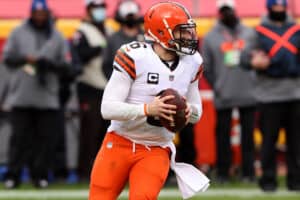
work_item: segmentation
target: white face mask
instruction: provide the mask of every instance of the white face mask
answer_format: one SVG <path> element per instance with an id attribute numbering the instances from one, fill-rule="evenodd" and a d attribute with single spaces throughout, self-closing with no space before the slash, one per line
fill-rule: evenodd
<path id="1" fill-rule="evenodd" d="M 106 16 L 106 10 L 107 9 L 103 8 L 99 7 L 101 8 L 96 8 L 92 9 L 91 13 L 92 17 L 95 22 L 103 22 L 105 20 Z"/>

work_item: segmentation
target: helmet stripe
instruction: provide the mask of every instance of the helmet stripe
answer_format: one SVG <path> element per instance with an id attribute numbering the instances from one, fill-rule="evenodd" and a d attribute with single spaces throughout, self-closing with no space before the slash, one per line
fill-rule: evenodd
<path id="1" fill-rule="evenodd" d="M 163 20 L 165 26 L 168 31 L 168 32 L 170 35 L 172 39 L 174 39 L 172 31 L 166 19 L 164 17 Z"/>
<path id="2" fill-rule="evenodd" d="M 181 4 L 177 2 L 169 2 L 175 4 L 176 5 L 182 9 L 185 13 L 187 15 L 188 19 L 191 19 L 192 18 L 190 14 L 185 7 Z"/>

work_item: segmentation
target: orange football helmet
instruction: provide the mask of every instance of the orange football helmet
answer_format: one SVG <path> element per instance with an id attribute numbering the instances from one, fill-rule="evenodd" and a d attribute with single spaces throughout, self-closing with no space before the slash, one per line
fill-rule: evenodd
<path id="1" fill-rule="evenodd" d="M 180 54 L 193 55 L 198 48 L 198 38 L 196 32 L 196 24 L 189 13 L 185 7 L 178 3 L 172 2 L 161 2 L 151 7 L 146 13 L 144 17 L 145 38 L 146 40 L 159 43 L 166 49 L 178 52 Z"/>

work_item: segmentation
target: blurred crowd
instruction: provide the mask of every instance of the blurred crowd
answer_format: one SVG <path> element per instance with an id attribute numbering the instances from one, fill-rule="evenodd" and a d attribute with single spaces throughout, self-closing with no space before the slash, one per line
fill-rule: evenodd
<path id="1" fill-rule="evenodd" d="M 85 0 L 86 14 L 69 42 L 55 27 L 55 19 L 51 13 L 46 0 L 33 0 L 29 18 L 12 31 L 3 49 L 3 62 L 0 66 L 0 162 L 0 178 L 8 189 L 16 188 L 29 177 L 36 188 L 46 188 L 50 182 L 63 179 L 68 183 L 76 183 L 80 181 L 88 181 L 93 163 L 110 122 L 103 119 L 100 113 L 101 101 L 104 89 L 114 67 L 113 60 L 116 52 L 122 44 L 134 41 L 144 41 L 143 32 L 143 18 L 139 4 L 133 0 L 120 0 L 116 8 L 114 19 L 120 24 L 120 29 L 116 32 L 105 25 L 107 5 L 104 0 Z M 276 159 L 276 143 L 280 129 L 284 127 L 286 134 L 286 164 L 287 168 L 286 183 L 289 190 L 300 191 L 300 122 L 300 35 L 300 27 L 288 13 L 288 0 L 266 0 L 267 13 L 261 20 L 261 24 L 253 29 L 243 25 L 237 14 L 235 0 L 216 0 L 217 17 L 216 24 L 204 38 L 199 46 L 199 50 L 204 60 L 204 77 L 212 87 L 214 94 L 214 104 L 216 111 L 216 124 L 215 131 L 217 159 L 215 165 L 211 166 L 213 173 L 209 170 L 204 171 L 216 182 L 227 185 L 232 179 L 230 171 L 232 164 L 232 156 L 230 140 L 231 123 L 233 110 L 238 110 L 241 124 L 241 146 L 242 160 L 238 179 L 244 182 L 257 183 L 263 191 L 275 191 L 278 187 Z M 194 147 L 193 125 L 188 125 L 179 133 L 178 160 L 193 164 L 198 167 L 195 160 L 197 152 Z M 262 172 L 261 177 L 257 176 L 254 165 L 256 157 L 253 136 L 255 125 L 261 130 L 263 140 L 259 154 Z M 168 178 L 172 180 L 172 173 Z"/>

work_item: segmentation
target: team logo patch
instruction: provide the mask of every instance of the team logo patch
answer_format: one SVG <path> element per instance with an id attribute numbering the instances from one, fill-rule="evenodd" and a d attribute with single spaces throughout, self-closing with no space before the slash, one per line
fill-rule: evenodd
<path id="1" fill-rule="evenodd" d="M 108 142 L 106 146 L 109 150 L 110 149 L 113 147 L 113 143 L 112 142 Z"/>
<path id="2" fill-rule="evenodd" d="M 157 73 L 148 73 L 147 79 L 147 83 L 150 84 L 158 84 L 159 82 L 159 74 Z"/>

